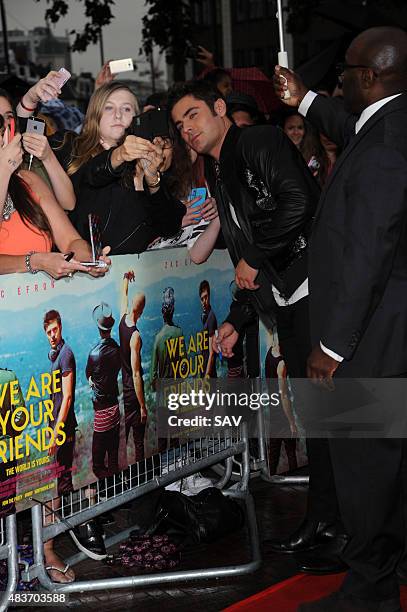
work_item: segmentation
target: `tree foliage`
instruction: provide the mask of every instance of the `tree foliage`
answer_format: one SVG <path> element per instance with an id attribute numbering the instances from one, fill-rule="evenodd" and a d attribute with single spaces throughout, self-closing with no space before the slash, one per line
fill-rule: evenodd
<path id="1" fill-rule="evenodd" d="M 114 0 L 76 0 L 84 4 L 85 15 L 87 20 L 82 31 L 73 30 L 69 33 L 76 35 L 71 48 L 74 51 L 85 51 L 90 44 L 94 44 L 98 42 L 101 31 L 104 26 L 109 25 L 114 17 L 110 7 L 115 4 Z M 45 14 L 45 20 L 54 24 L 58 22 L 60 18 L 66 16 L 70 7 L 68 3 L 64 0 L 47 0 L 47 4 L 50 5 Z"/>
<path id="2" fill-rule="evenodd" d="M 145 3 L 148 8 L 148 12 L 143 18 L 142 37 L 143 35 L 142 51 L 148 55 L 152 52 L 153 46 L 157 45 L 161 51 L 166 53 L 167 62 L 174 65 L 174 80 L 183 80 L 185 76 L 185 65 L 187 58 L 192 56 L 193 44 L 191 33 L 193 29 L 190 2 L 183 0 L 146 0 Z"/>
<path id="3" fill-rule="evenodd" d="M 187 58 L 193 56 L 192 22 L 190 2 L 186 0 L 145 0 L 145 4 L 148 9 L 147 13 L 143 18 L 143 24 L 142 33 L 143 39 L 141 52 L 151 55 L 154 44 L 158 46 L 161 52 L 165 52 L 167 61 L 174 65 L 174 79 L 179 80 L 185 79 L 185 65 Z M 111 7 L 115 5 L 114 0 L 76 0 L 84 5 L 86 19 L 82 31 L 73 30 L 69 33 L 76 35 L 71 47 L 72 51 L 85 51 L 89 45 L 97 43 L 103 27 L 110 24 L 114 17 Z M 73 3 L 63 0 L 47 0 L 48 7 L 45 14 L 46 21 L 54 24 L 67 15 Z"/>

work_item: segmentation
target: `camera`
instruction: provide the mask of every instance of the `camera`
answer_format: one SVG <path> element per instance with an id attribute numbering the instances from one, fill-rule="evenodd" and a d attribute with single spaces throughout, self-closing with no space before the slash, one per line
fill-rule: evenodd
<path id="1" fill-rule="evenodd" d="M 153 109 L 134 117 L 128 131 L 128 134 L 136 136 L 151 141 L 156 137 L 169 138 L 169 129 L 167 111 L 163 109 Z"/>

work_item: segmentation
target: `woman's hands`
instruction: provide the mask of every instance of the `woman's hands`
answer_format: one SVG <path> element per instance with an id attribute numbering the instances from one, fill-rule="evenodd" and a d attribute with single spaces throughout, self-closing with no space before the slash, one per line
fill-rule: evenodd
<path id="1" fill-rule="evenodd" d="M 101 267 L 87 266 L 83 265 L 74 257 L 68 261 L 63 253 L 33 253 L 30 260 L 31 266 L 33 270 L 40 270 L 45 272 L 55 279 L 67 277 L 72 277 L 74 273 L 79 271 L 90 275 L 96 277 L 104 276 L 108 271 L 111 264 L 111 259 L 107 256 L 110 251 L 110 247 L 104 247 L 100 261 L 104 262 L 107 266 Z"/>
<path id="2" fill-rule="evenodd" d="M 21 134 L 17 133 L 14 137 L 10 143 L 0 148 L 0 166 L 1 170 L 9 176 L 21 165 L 23 158 L 23 150 L 21 144 Z"/>
<path id="3" fill-rule="evenodd" d="M 217 207 L 215 198 L 209 196 L 203 203 L 201 209 L 201 215 L 204 220 L 208 222 L 218 217 Z"/>
<path id="4" fill-rule="evenodd" d="M 206 68 L 211 69 L 215 67 L 214 58 L 214 54 L 210 51 L 205 48 L 201 45 L 197 45 L 197 51 L 195 57 L 196 61 L 201 64 Z"/>
<path id="5" fill-rule="evenodd" d="M 24 94 L 23 101 L 28 107 L 35 106 L 40 102 L 47 102 L 58 97 L 61 93 L 61 90 L 58 85 L 58 77 L 60 76 L 57 71 L 51 71 L 42 79 L 41 79 Z"/>
<path id="6" fill-rule="evenodd" d="M 109 65 L 111 60 L 107 60 L 103 65 L 96 77 L 94 87 L 95 91 L 102 86 L 109 83 L 117 76 L 112 74 Z"/>
<path id="7" fill-rule="evenodd" d="M 32 133 L 25 132 L 22 137 L 22 141 L 24 149 L 27 153 L 31 154 L 35 157 L 44 162 L 48 160 L 53 154 L 47 138 L 45 135 L 41 135 Z"/>
<path id="8" fill-rule="evenodd" d="M 147 140 L 133 135 L 128 135 L 123 143 L 113 151 L 111 158 L 112 167 L 116 168 L 124 162 L 128 162 L 137 161 L 144 172 L 154 177 L 158 177 L 158 172 L 163 162 L 163 148 L 156 144 L 154 144 Z"/>
<path id="9" fill-rule="evenodd" d="M 195 225 L 199 223 L 203 220 L 209 222 L 219 216 L 218 215 L 217 207 L 215 198 L 211 197 L 207 198 L 202 204 L 201 206 L 194 206 L 194 204 L 200 200 L 200 196 L 188 202 L 184 202 L 185 207 L 186 205 L 187 210 L 182 220 L 182 227 L 186 227 L 189 225 Z"/>
<path id="10" fill-rule="evenodd" d="M 100 267 L 91 267 L 87 269 L 88 274 L 95 277 L 101 277 L 105 275 L 109 270 L 112 262 L 108 255 L 110 253 L 111 247 L 107 246 L 102 249 L 102 254 L 98 261 L 102 262 L 107 265 Z"/>
<path id="11" fill-rule="evenodd" d="M 72 277 L 75 272 L 80 271 L 88 273 L 86 266 L 81 265 L 80 262 L 73 258 L 69 261 L 66 260 L 63 253 L 33 253 L 30 258 L 31 268 L 34 270 L 39 270 L 45 272 L 55 279 L 59 279 L 65 277 Z"/>

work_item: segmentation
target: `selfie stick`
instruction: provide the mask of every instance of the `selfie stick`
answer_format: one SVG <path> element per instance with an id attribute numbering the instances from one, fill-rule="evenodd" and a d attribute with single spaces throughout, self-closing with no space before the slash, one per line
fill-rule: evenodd
<path id="1" fill-rule="evenodd" d="M 278 63 L 281 67 L 288 68 L 288 57 L 287 53 L 284 49 L 284 28 L 282 6 L 282 0 L 277 0 L 277 14 L 279 34 L 279 42 L 280 50 L 278 53 Z M 291 96 L 289 90 L 284 90 L 284 99 L 289 99 Z M 282 75 L 279 77 L 284 79 L 287 84 L 287 79 Z"/>

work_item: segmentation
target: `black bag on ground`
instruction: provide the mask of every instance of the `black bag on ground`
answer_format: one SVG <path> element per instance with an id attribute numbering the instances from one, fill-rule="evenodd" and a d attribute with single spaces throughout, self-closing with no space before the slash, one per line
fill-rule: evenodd
<path id="1" fill-rule="evenodd" d="M 242 509 L 236 501 L 222 494 L 220 490 L 214 487 L 210 487 L 193 496 L 187 496 L 182 493 L 164 490 L 158 504 L 156 516 L 154 533 L 164 533 L 174 530 L 190 537 L 195 543 L 207 543 L 215 541 L 228 534 L 241 528 L 244 523 L 244 514 Z"/>

